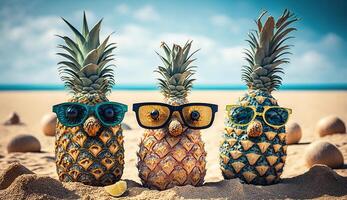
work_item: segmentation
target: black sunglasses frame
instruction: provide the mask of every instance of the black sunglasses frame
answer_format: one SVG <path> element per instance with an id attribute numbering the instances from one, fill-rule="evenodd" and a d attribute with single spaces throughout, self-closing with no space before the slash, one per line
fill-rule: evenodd
<path id="1" fill-rule="evenodd" d="M 215 116 L 215 113 L 218 112 L 218 105 L 214 104 L 204 103 L 192 103 L 184 104 L 179 106 L 175 106 L 163 103 L 157 102 L 145 102 L 141 103 L 137 103 L 133 104 L 133 110 L 136 114 L 136 118 L 138 123 L 140 127 L 147 129 L 159 129 L 165 127 L 171 119 L 172 115 L 175 111 L 179 112 L 181 118 L 185 126 L 189 127 L 188 128 L 197 130 L 200 129 L 204 129 L 208 128 L 213 124 Z M 164 106 L 168 108 L 169 108 L 170 112 L 168 118 L 163 124 L 164 125 L 153 127 L 149 127 L 144 125 L 140 122 L 139 109 L 141 106 L 145 106 L 146 105 L 155 105 Z M 183 108 L 187 107 L 189 106 L 206 106 L 211 108 L 212 112 L 211 120 L 209 124 L 205 126 L 201 127 L 193 127 L 189 125 L 184 117 L 182 112 Z"/>

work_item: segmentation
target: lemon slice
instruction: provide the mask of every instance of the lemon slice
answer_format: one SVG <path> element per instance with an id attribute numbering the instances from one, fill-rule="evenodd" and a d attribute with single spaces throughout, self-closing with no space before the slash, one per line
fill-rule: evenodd
<path id="1" fill-rule="evenodd" d="M 112 196 L 117 197 L 121 196 L 127 189 L 127 183 L 124 181 L 119 181 L 114 184 L 110 185 L 104 187 L 105 191 Z"/>

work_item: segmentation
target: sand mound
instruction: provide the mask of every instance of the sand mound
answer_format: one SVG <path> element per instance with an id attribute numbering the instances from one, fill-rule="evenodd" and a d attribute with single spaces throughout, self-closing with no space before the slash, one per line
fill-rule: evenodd
<path id="1" fill-rule="evenodd" d="M 11 163 L 5 170 L 0 173 L 0 195 L 1 199 L 52 199 L 75 198 L 79 198 L 74 193 L 64 188 L 60 182 L 55 179 L 48 177 L 41 177 L 35 174 L 31 171 L 22 165 L 18 163 Z"/>
<path id="2" fill-rule="evenodd" d="M 0 173 L 0 190 L 5 189 L 10 186 L 13 181 L 19 176 L 25 174 L 32 174 L 34 173 L 22 165 L 16 162 L 11 164 L 5 169 Z"/>
<path id="3" fill-rule="evenodd" d="M 204 187 L 196 188 L 191 186 L 179 187 L 172 189 L 176 191 L 179 197 L 190 198 L 219 198 L 242 199 L 280 199 L 289 198 L 300 199 L 315 198 L 324 196 L 341 197 L 347 194 L 347 177 L 343 177 L 339 175 L 331 169 L 322 165 L 314 165 L 309 171 L 302 175 L 293 178 L 283 179 L 282 183 L 268 186 L 258 186 L 243 184 L 239 183 L 237 179 L 220 181 L 221 182 L 207 183 Z"/>
<path id="4" fill-rule="evenodd" d="M 129 187 L 128 191 L 122 196 L 128 199 L 209 199 L 213 198 L 226 199 L 304 199 L 324 197 L 325 198 L 346 198 L 342 196 L 347 195 L 347 177 L 343 177 L 339 175 L 331 169 L 323 165 L 315 165 L 309 171 L 302 175 L 296 177 L 284 179 L 281 183 L 268 186 L 258 186 L 242 184 L 236 179 L 207 183 L 200 187 L 187 186 L 177 187 L 164 191 L 151 190 L 142 187 L 137 183 L 130 180 L 126 180 Z M 34 174 L 25 174 L 28 169 L 17 163 L 12 165 L 11 169 L 15 167 L 20 170 L 9 170 L 10 167 L 1 174 L 1 179 L 9 179 L 11 173 L 16 175 L 10 177 L 17 177 L 12 181 L 8 181 L 10 184 L 6 189 L 0 190 L 0 196 L 4 199 L 99 199 L 113 199 L 105 191 L 103 187 L 96 187 L 84 185 L 80 183 L 61 183 L 57 180 L 49 177 L 41 176 Z"/>
<path id="5" fill-rule="evenodd" d="M 296 199 L 300 199 L 315 198 L 324 196 L 341 197 L 347 194 L 347 186 L 346 188 L 347 181 L 347 177 L 343 177 L 339 175 L 334 171 L 330 168 L 324 165 L 315 165 L 307 172 L 299 176 L 283 180 L 284 183 L 273 186 L 273 190 L 272 190 L 275 194 L 278 190 L 278 195 L 282 198 L 287 197 Z"/>
<path id="6" fill-rule="evenodd" d="M 15 179 L 15 180 L 9 187 L 2 191 L 0 191 L 0 196 L 4 197 L 4 199 L 66 199 L 75 199 L 80 197 L 63 187 L 62 183 L 55 179 L 48 177 L 41 177 L 35 174 L 24 174 Z"/>

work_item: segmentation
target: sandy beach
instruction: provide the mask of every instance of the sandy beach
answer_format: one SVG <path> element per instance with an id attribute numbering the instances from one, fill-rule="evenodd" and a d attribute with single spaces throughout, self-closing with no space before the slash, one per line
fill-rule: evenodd
<path id="1" fill-rule="evenodd" d="M 236 180 L 223 180 L 219 167 L 219 143 L 222 138 L 224 111 L 225 105 L 233 103 L 244 91 L 193 91 L 189 98 L 190 102 L 205 102 L 219 104 L 219 109 L 214 124 L 211 128 L 201 131 L 207 154 L 207 171 L 204 187 L 196 188 L 190 186 L 178 187 L 160 192 L 143 188 L 139 185 L 140 181 L 137 175 L 136 158 L 137 145 L 142 137 L 143 130 L 137 124 L 134 113 L 131 111 L 132 103 L 148 101 L 162 101 L 162 96 L 159 92 L 151 91 L 113 91 L 108 100 L 121 102 L 130 106 L 123 122 L 130 126 L 132 130 L 124 130 L 125 158 L 125 168 L 122 179 L 128 180 L 128 191 L 122 198 L 143 199 L 168 199 L 185 198 L 192 199 L 219 198 L 223 199 L 234 198 L 238 199 L 299 198 L 347 199 L 347 134 L 338 134 L 321 138 L 315 133 L 315 126 L 322 117 L 334 115 L 347 122 L 347 91 L 289 91 L 275 92 L 273 95 L 278 101 L 281 106 L 293 109 L 293 113 L 288 122 L 299 122 L 303 131 L 303 135 L 299 145 L 289 145 L 287 160 L 282 177 L 284 182 L 270 186 L 262 186 L 242 185 Z M 24 125 L 8 126 L 0 125 L 0 174 L 4 174 L 10 164 L 17 161 L 35 174 L 27 174 L 20 176 L 5 189 L 0 187 L 0 199 L 19 199 L 21 195 L 33 199 L 60 199 L 64 198 L 73 199 L 107 199 L 112 198 L 101 188 L 87 186 L 77 183 L 61 183 L 57 181 L 54 159 L 54 137 L 45 136 L 42 132 L 40 122 L 43 115 L 51 112 L 52 105 L 66 101 L 69 97 L 67 93 L 62 91 L 49 91 L 29 92 L 0 92 L 0 123 L 7 119 L 8 114 L 14 111 L 18 113 Z M 326 140 L 336 145 L 344 155 L 345 163 L 344 168 L 332 170 L 324 166 L 316 166 L 310 169 L 305 166 L 303 153 L 308 144 L 319 139 Z M 18 134 L 31 134 L 40 140 L 42 153 L 7 153 L 6 147 L 9 140 Z M 39 189 L 41 185 L 45 185 L 41 191 Z M 52 193 L 52 188 L 58 189 Z"/>

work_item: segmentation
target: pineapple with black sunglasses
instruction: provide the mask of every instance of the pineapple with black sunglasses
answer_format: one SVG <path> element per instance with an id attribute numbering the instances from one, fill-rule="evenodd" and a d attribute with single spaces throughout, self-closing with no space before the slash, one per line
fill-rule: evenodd
<path id="1" fill-rule="evenodd" d="M 280 18 L 276 22 L 272 16 L 268 17 L 263 26 L 261 19 L 266 12 L 262 13 L 256 22 L 258 30 L 250 33 L 248 41 L 250 49 L 245 52 L 248 65 L 243 67 L 242 72 L 242 78 L 246 83 L 248 87 L 248 91 L 244 96 L 239 99 L 235 105 L 227 105 L 226 109 L 225 130 L 223 134 L 224 139 L 220 147 L 220 162 L 223 176 L 227 179 L 234 178 L 239 178 L 243 182 L 251 184 L 264 185 L 272 184 L 278 182 L 282 173 L 284 164 L 286 160 L 286 154 L 287 146 L 285 140 L 285 125 L 291 113 L 291 109 L 279 107 L 277 101 L 270 93 L 280 87 L 282 79 L 278 74 L 284 72 L 280 66 L 284 63 L 288 63 L 288 59 L 282 56 L 289 54 L 288 50 L 290 46 L 284 43 L 291 38 L 288 34 L 296 29 L 290 25 L 298 19 L 286 9 Z"/>
<path id="2" fill-rule="evenodd" d="M 100 20 L 90 31 L 84 14 L 82 33 L 73 27 L 70 23 L 63 19 L 74 33 L 76 39 L 73 40 L 66 36 L 59 36 L 64 40 L 66 44 L 57 46 L 67 52 L 58 54 L 66 59 L 60 63 L 59 70 L 62 76 L 61 78 L 73 96 L 68 102 L 53 106 L 53 110 L 57 115 L 58 121 L 56 129 L 56 140 L 55 144 L 56 164 L 58 176 L 61 181 L 68 182 L 81 182 L 85 184 L 100 186 L 109 185 L 118 181 L 122 176 L 124 165 L 124 153 L 122 129 L 120 124 L 128 107 L 122 103 L 110 102 L 105 95 L 110 92 L 114 83 L 113 70 L 109 62 L 113 60 L 113 56 L 112 52 L 115 48 L 114 43 L 108 43 L 108 36 L 100 45 L 99 36 L 101 22 Z"/>
<path id="3" fill-rule="evenodd" d="M 165 53 L 165 57 L 158 54 L 163 62 L 164 66 L 159 66 L 157 72 L 163 77 L 159 79 L 159 87 L 165 98 L 165 103 L 152 102 L 138 103 L 133 105 L 137 120 L 140 126 L 146 129 L 139 145 L 138 158 L 138 165 L 139 175 L 144 186 L 155 189 L 162 190 L 181 185 L 187 185 L 200 186 L 204 181 L 206 161 L 206 154 L 203 141 L 201 139 L 200 129 L 208 128 L 213 122 L 215 114 L 217 111 L 217 105 L 204 103 L 188 103 L 187 96 L 192 87 L 193 80 L 192 76 L 195 72 L 190 64 L 195 60 L 191 58 L 195 52 L 190 54 L 191 42 L 187 42 L 184 47 L 174 44 L 171 49 L 163 42 L 161 46 Z"/>

